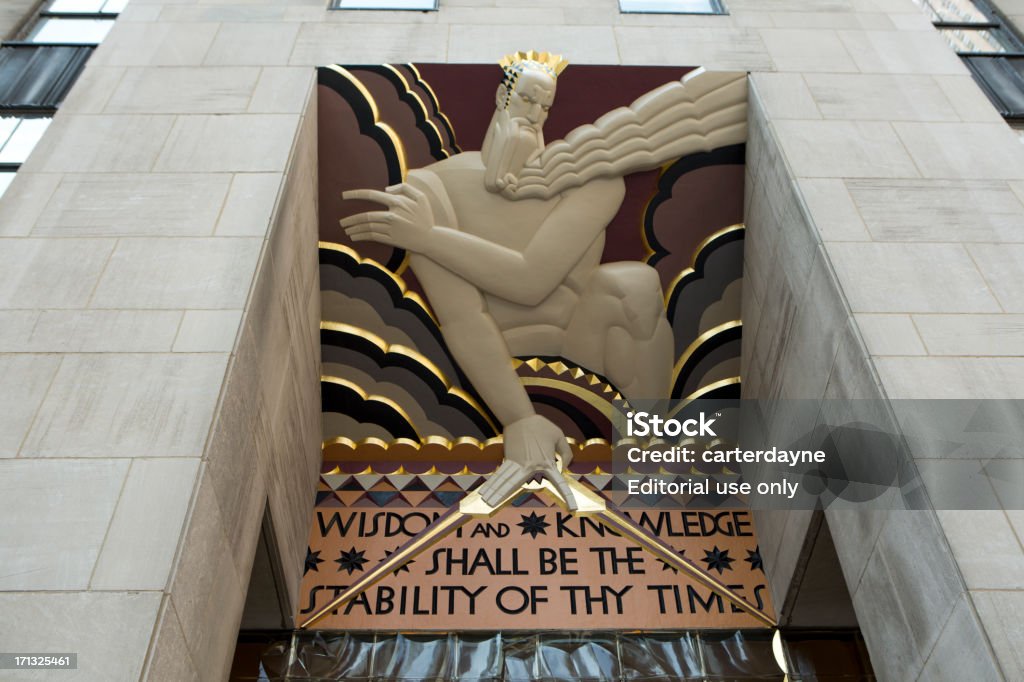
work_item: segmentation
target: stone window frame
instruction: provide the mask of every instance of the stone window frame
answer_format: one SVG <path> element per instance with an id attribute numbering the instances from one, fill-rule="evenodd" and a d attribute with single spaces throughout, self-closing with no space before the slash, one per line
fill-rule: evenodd
<path id="1" fill-rule="evenodd" d="M 932 6 L 938 4 L 937 0 L 915 0 L 930 16 L 933 24 L 957 53 L 976 81 L 1002 116 L 1012 124 L 1024 123 L 1024 39 L 1011 22 L 1004 17 L 989 0 L 967 0 L 984 19 L 974 19 L 967 17 L 957 20 L 941 16 Z M 959 41 L 963 31 L 975 31 L 984 32 L 1000 45 L 1002 49 L 969 49 Z"/>
<path id="2" fill-rule="evenodd" d="M 439 0 L 421 0 L 422 7 L 401 6 L 403 0 L 330 0 L 329 10 L 342 11 L 418 11 L 422 12 L 439 11 Z M 405 0 L 405 2 L 411 2 L 416 0 Z"/>
<path id="3" fill-rule="evenodd" d="M 618 0 L 619 12 L 625 14 L 671 14 L 694 15 L 729 15 L 723 0 L 699 0 L 707 6 L 706 10 L 687 8 L 674 9 L 665 5 L 672 4 L 672 0 Z M 690 4 L 683 0 L 679 0 L 680 5 Z"/>
<path id="4" fill-rule="evenodd" d="M 35 142 L 16 159 L 4 159 L 3 154 L 8 142 L 13 139 L 23 120 L 34 119 L 52 119 L 84 67 L 93 50 L 100 44 L 96 41 L 58 42 L 37 40 L 33 37 L 39 27 L 49 21 L 65 19 L 77 20 L 86 19 L 114 22 L 120 12 L 105 11 L 106 7 L 112 4 L 119 9 L 125 3 L 120 0 L 107 0 L 98 3 L 99 11 L 76 11 L 60 8 L 61 0 L 48 0 L 26 23 L 20 34 L 21 39 L 0 43 L 0 84 L 10 86 L 0 89 L 0 117 L 20 119 L 8 137 L 0 141 L 0 197 L 4 194 L 19 169 L 43 134 L 36 137 Z M 20 58 L 26 53 L 32 53 L 28 59 Z M 20 53 L 19 58 L 13 58 L 14 50 Z"/>

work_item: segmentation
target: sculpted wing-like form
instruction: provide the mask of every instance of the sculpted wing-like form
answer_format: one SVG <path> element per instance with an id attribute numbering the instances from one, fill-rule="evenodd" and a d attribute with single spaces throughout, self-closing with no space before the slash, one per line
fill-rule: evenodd
<path id="1" fill-rule="evenodd" d="M 712 73 L 697 68 L 677 82 L 669 83 L 640 97 L 629 106 L 616 109 L 604 115 L 594 122 L 575 129 L 563 139 L 550 143 L 523 168 L 515 184 L 505 188 L 506 197 L 518 199 L 533 198 L 546 199 L 600 177 L 620 177 L 630 173 L 652 169 L 672 159 L 746 141 L 747 111 L 746 74 Z"/>

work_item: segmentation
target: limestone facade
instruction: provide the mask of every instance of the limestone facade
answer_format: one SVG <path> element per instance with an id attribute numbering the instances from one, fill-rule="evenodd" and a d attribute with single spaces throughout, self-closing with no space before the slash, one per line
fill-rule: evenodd
<path id="1" fill-rule="evenodd" d="M 269 516 L 293 607 L 320 457 L 315 66 L 325 63 L 488 62 L 516 49 L 557 49 L 576 63 L 693 65 L 751 72 L 751 126 L 747 167 L 747 255 L 744 297 L 744 392 L 747 397 L 1024 397 L 1024 148 L 917 5 L 909 0 L 730 0 L 725 16 L 622 15 L 614 0 L 441 0 L 440 12 L 328 12 L 325 0 L 131 0 L 0 204 L 0 639 L 7 650 L 77 651 L 81 668 L 67 680 L 220 680 L 227 675 L 262 520 Z M 877 673 L 883 680 L 1023 680 L 1024 512 L 936 512 L 825 514 Z M 758 519 L 776 605 L 797 587 L 813 515 L 793 512 Z M 972 565 L 978 552 L 999 555 L 1001 571 Z"/>

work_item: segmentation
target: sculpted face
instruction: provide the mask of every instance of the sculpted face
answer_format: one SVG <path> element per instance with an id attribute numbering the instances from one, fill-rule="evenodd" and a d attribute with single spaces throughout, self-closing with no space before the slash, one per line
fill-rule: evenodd
<path id="1" fill-rule="evenodd" d="M 543 149 L 544 144 L 542 128 L 554 99 L 556 87 L 554 78 L 540 68 L 526 68 L 519 76 L 510 94 L 504 85 L 499 87 L 497 95 L 497 108 L 482 153 L 485 169 L 485 185 L 489 191 L 499 192 L 507 185 L 515 182 L 515 177 L 533 154 Z"/>
<path id="2" fill-rule="evenodd" d="M 513 91 L 510 96 L 507 109 L 513 121 L 517 121 L 522 125 L 531 127 L 539 132 L 547 118 L 549 110 L 554 100 L 556 85 L 554 80 L 545 72 L 539 69 L 526 69 L 517 80 Z"/>

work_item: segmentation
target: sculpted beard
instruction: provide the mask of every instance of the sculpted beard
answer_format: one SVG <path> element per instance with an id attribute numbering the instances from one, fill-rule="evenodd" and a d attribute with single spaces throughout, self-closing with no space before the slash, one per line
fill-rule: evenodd
<path id="1" fill-rule="evenodd" d="M 482 153 L 485 166 L 484 183 L 488 191 L 498 193 L 510 184 L 514 184 L 516 177 L 531 157 L 542 150 L 544 145 L 542 132 L 523 118 L 513 118 L 507 110 L 500 110 L 495 113 Z"/>

